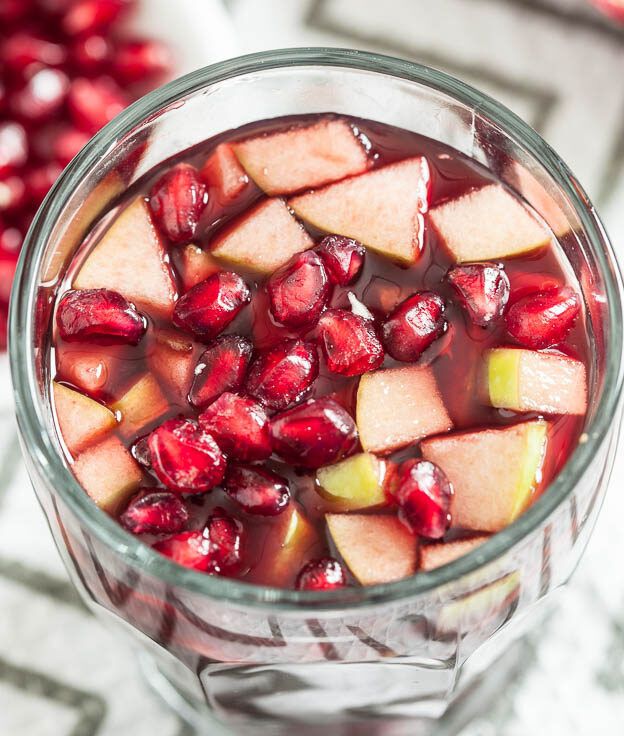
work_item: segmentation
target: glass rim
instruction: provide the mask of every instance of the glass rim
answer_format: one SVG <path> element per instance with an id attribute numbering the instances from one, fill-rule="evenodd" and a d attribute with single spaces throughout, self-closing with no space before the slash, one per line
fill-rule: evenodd
<path id="1" fill-rule="evenodd" d="M 470 86 L 438 70 L 395 57 L 351 49 L 312 47 L 266 51 L 233 58 L 198 70 L 177 79 L 139 99 L 98 132 L 65 169 L 38 210 L 26 238 L 15 277 L 9 316 L 9 354 L 18 423 L 26 452 L 37 469 L 87 529 L 128 564 L 164 582 L 200 595 L 243 606 L 303 610 L 326 611 L 383 604 L 422 594 L 459 579 L 496 560 L 531 533 L 566 500 L 606 436 L 615 415 L 623 383 L 621 277 L 613 250 L 595 209 L 570 170 L 548 144 L 532 128 L 504 106 Z M 71 472 L 46 429 L 48 407 L 40 402 L 33 345 L 35 304 L 39 285 L 38 272 L 52 229 L 69 194 L 97 162 L 100 157 L 141 122 L 177 100 L 209 86 L 242 75 L 283 68 L 323 66 L 374 73 L 407 80 L 440 92 L 471 108 L 500 127 L 505 134 L 542 164 L 569 199 L 587 236 L 604 281 L 612 343 L 606 356 L 602 394 L 591 424 L 586 428 L 587 442 L 579 444 L 547 491 L 518 519 L 465 556 L 430 572 L 419 572 L 403 580 L 374 586 L 321 592 L 289 590 L 208 575 L 181 567 L 132 536 L 91 501 Z"/>

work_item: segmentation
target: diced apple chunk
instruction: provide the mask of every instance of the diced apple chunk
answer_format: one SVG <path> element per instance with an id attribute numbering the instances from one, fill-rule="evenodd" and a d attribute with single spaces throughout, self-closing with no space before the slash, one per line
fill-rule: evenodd
<path id="1" fill-rule="evenodd" d="M 466 555 L 484 543 L 489 537 L 489 535 L 478 535 L 471 538 L 425 545 L 421 545 L 420 550 L 420 569 L 424 571 L 429 571 L 447 564 Z"/>
<path id="2" fill-rule="evenodd" d="M 203 178 L 209 186 L 214 187 L 217 191 L 217 196 L 223 200 L 234 199 L 247 185 L 249 180 L 232 149 L 231 145 L 223 143 L 218 145 L 213 153 L 208 159 L 204 165 L 201 172 Z"/>
<path id="3" fill-rule="evenodd" d="M 417 547 L 417 539 L 396 516 L 359 514 L 332 514 L 326 514 L 326 520 L 333 540 L 340 554 L 353 574 L 362 585 L 373 585 L 391 582 L 402 579 L 414 573 L 416 569 Z"/>
<path id="4" fill-rule="evenodd" d="M 423 214 L 428 210 L 430 175 L 428 163 L 424 157 L 415 157 L 375 170 L 291 199 L 287 202 L 297 216 L 322 230 L 357 239 L 368 247 L 400 262 L 413 263 L 419 256 L 422 248 L 423 226 Z"/>
<path id="5" fill-rule="evenodd" d="M 118 346 L 107 346 L 95 352 L 75 344 L 68 344 L 57 347 L 55 353 L 57 365 L 57 378 L 70 383 L 93 397 L 102 397 L 105 393 L 111 379 L 123 369 L 123 362 L 118 357 Z"/>
<path id="6" fill-rule="evenodd" d="M 290 580 L 294 581 L 294 577 L 303 564 L 308 561 L 313 551 L 319 545 L 319 536 L 312 525 L 297 508 L 292 501 L 289 508 L 276 519 L 277 528 L 268 538 L 261 562 L 263 582 L 268 585 L 284 586 L 288 584 Z"/>
<path id="7" fill-rule="evenodd" d="M 271 273 L 284 264 L 295 254 L 313 247 L 313 241 L 301 225 L 291 214 L 283 200 L 279 199 L 270 199 L 262 203 L 247 214 L 233 226 L 229 226 L 224 234 L 217 236 L 211 247 L 211 252 L 214 256 L 263 273 Z"/>
<path id="8" fill-rule="evenodd" d="M 546 245 L 550 242 L 550 234 L 521 203 L 499 184 L 492 184 L 439 205 L 430 211 L 430 219 L 447 247 L 457 262 L 489 260 L 521 255 Z"/>
<path id="9" fill-rule="evenodd" d="M 74 280 L 73 289 L 106 288 L 117 291 L 140 308 L 157 317 L 170 318 L 177 298 L 177 289 L 168 262 L 168 256 L 152 221 L 147 203 L 142 197 L 138 197 L 118 215 L 87 257 Z"/>
<path id="10" fill-rule="evenodd" d="M 70 454 L 74 456 L 114 428 L 116 424 L 115 416 L 108 408 L 90 398 L 59 383 L 53 381 L 53 399 L 58 425 L 65 444 Z"/>
<path id="11" fill-rule="evenodd" d="M 415 442 L 424 437 L 450 430 L 454 426 L 444 406 L 434 375 L 429 366 L 411 366 L 379 370 L 362 375 L 357 394 L 356 418 L 361 444 L 366 451 L 385 454 Z"/>
<path id="12" fill-rule="evenodd" d="M 182 249 L 180 253 L 180 265 L 179 269 L 184 291 L 185 292 L 211 275 L 221 269 L 218 263 L 206 252 L 201 248 L 193 244 L 189 244 Z"/>
<path id="13" fill-rule="evenodd" d="M 310 126 L 253 138 L 232 144 L 234 152 L 245 169 L 260 188 L 270 195 L 285 194 L 320 186 L 365 171 L 370 164 L 366 151 L 348 124 L 341 120 L 323 120 Z"/>
<path id="14" fill-rule="evenodd" d="M 517 348 L 496 348 L 486 352 L 487 376 L 487 386 L 489 401 L 494 407 L 510 409 L 518 412 L 535 411 L 548 414 L 564 414 L 581 415 L 585 413 L 587 408 L 587 384 L 585 367 L 582 362 L 562 355 Z"/>
<path id="15" fill-rule="evenodd" d="M 379 506 L 387 502 L 384 486 L 387 464 L 384 460 L 377 458 L 374 454 L 365 452 L 354 455 L 336 464 L 320 468 L 317 472 L 317 480 L 322 490 L 322 495 L 333 502 L 343 510 L 354 510 Z"/>
<path id="16" fill-rule="evenodd" d="M 109 513 L 115 513 L 139 486 L 142 478 L 141 470 L 128 451 L 117 437 L 110 437 L 84 451 L 77 457 L 72 466 L 73 471 L 77 479 L 91 498 L 100 508 Z"/>
<path id="17" fill-rule="evenodd" d="M 147 354 L 148 365 L 163 386 L 167 387 L 172 394 L 176 396 L 178 401 L 182 406 L 186 406 L 191 383 L 193 379 L 195 363 L 195 356 L 194 343 L 184 334 L 169 329 L 154 329 L 154 340 Z"/>
<path id="18" fill-rule="evenodd" d="M 148 373 L 141 377 L 111 408 L 115 413 L 119 412 L 120 421 L 119 430 L 123 437 L 131 437 L 137 434 L 144 428 L 164 414 L 169 408 L 169 403 L 163 393 L 155 377 Z"/>
<path id="19" fill-rule="evenodd" d="M 437 464 L 447 475 L 454 489 L 450 510 L 453 526 L 478 531 L 498 532 L 517 518 L 528 506 L 535 491 L 542 481 L 541 472 L 547 448 L 548 423 L 540 420 L 535 420 L 503 428 L 489 429 L 460 433 L 424 440 L 421 444 L 421 451 L 424 458 Z"/>

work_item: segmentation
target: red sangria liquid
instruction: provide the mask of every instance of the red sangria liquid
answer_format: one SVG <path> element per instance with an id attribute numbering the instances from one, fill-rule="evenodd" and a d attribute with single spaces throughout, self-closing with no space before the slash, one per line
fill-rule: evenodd
<path id="1" fill-rule="evenodd" d="M 56 305 L 53 395 L 58 426 L 73 472 L 93 501 L 144 542 L 185 567 L 265 585 L 318 590 L 390 582 L 444 564 L 469 551 L 516 519 L 549 485 L 581 437 L 586 409 L 589 343 L 579 290 L 553 233 L 487 169 L 447 146 L 407 131 L 364 120 L 326 115 L 263 121 L 216 137 L 145 176 L 93 230 L 76 256 Z"/>

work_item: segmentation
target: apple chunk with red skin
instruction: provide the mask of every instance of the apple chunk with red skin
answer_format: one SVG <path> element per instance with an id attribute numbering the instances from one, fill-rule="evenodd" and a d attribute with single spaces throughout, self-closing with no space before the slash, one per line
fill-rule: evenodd
<path id="1" fill-rule="evenodd" d="M 361 173 L 367 169 L 371 163 L 364 148 L 349 124 L 342 120 L 322 120 L 312 125 L 256 137 L 233 143 L 232 148 L 239 161 L 257 185 L 269 195 L 288 194 L 305 189 L 315 188 L 346 177 Z"/>
<path id="2" fill-rule="evenodd" d="M 158 318 L 170 318 L 177 298 L 177 291 L 164 246 L 155 228 L 147 204 L 143 198 L 139 197 L 117 215 L 110 226 L 89 254 L 73 282 L 73 289 L 89 289 L 104 288 L 116 291 L 148 313 Z"/>
<path id="3" fill-rule="evenodd" d="M 453 526 L 477 531 L 498 532 L 516 519 L 528 506 L 535 491 L 542 483 L 541 473 L 547 448 L 549 423 L 539 420 L 534 420 L 503 428 L 489 429 L 458 433 L 424 440 L 421 444 L 422 457 L 438 465 L 451 481 L 454 490 L 450 510 Z"/>
<path id="4" fill-rule="evenodd" d="M 353 574 L 362 585 L 373 585 L 391 582 L 402 579 L 414 573 L 416 569 L 417 553 L 417 539 L 396 516 L 360 514 L 336 514 L 332 513 L 325 516 L 330 533 L 338 551 Z"/>
<path id="5" fill-rule="evenodd" d="M 392 259 L 409 264 L 418 259 L 422 248 L 423 228 L 423 215 L 428 209 L 430 178 L 429 165 L 424 157 L 415 157 L 332 184 L 324 188 L 292 198 L 287 202 L 297 216 L 324 231 L 356 239 L 368 247 Z"/>

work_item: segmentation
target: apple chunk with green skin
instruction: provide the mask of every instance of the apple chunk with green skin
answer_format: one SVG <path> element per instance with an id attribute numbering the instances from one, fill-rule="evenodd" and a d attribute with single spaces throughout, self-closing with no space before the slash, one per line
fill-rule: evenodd
<path id="1" fill-rule="evenodd" d="M 87 257 L 72 284 L 74 289 L 108 288 L 117 291 L 141 309 L 158 318 L 170 318 L 177 298 L 177 289 L 168 261 L 168 255 L 153 223 L 148 206 L 144 198 L 138 197 L 118 215 Z"/>
<path id="2" fill-rule="evenodd" d="M 585 366 L 582 362 L 562 355 L 517 348 L 496 348 L 486 352 L 487 380 L 487 395 L 492 406 L 521 412 L 528 411 L 535 411 L 548 414 L 562 414 L 583 415 L 587 408 L 587 382 Z"/>
<path id="3" fill-rule="evenodd" d="M 478 430 L 473 432 L 465 432 L 424 440 L 421 444 L 421 451 L 424 458 L 438 465 L 451 481 L 454 490 L 450 510 L 453 526 L 477 531 L 498 532 L 517 518 L 529 504 L 534 491 L 542 482 L 541 473 L 547 447 L 548 423 L 541 420 L 535 420 L 503 428 Z"/>
<path id="4" fill-rule="evenodd" d="M 163 415 L 169 408 L 169 403 L 155 377 L 148 373 L 138 379 L 124 395 L 111 406 L 112 411 L 119 414 L 120 419 L 119 430 L 122 436 L 128 438 L 140 432 L 143 428 Z"/>
<path id="5" fill-rule="evenodd" d="M 299 222 L 294 218 L 283 200 L 279 199 L 270 199 L 263 202 L 216 236 L 211 245 L 211 254 L 215 257 L 261 273 L 270 274 L 289 261 L 292 256 L 313 246 L 314 242 Z"/>
<path id="6" fill-rule="evenodd" d="M 263 561 L 261 566 L 268 565 L 262 572 L 263 583 L 282 587 L 292 582 L 302 565 L 308 561 L 319 544 L 319 536 L 313 526 L 291 500 L 290 507 L 275 520 L 276 528 L 268 537 L 263 553 Z"/>
<path id="7" fill-rule="evenodd" d="M 128 451 L 117 437 L 113 436 L 97 444 L 90 447 L 77 456 L 72 466 L 73 471 L 77 479 L 89 496 L 100 508 L 109 513 L 114 513 L 121 507 L 140 485 L 142 477 L 141 471 L 137 464 Z"/>
<path id="8" fill-rule="evenodd" d="M 403 367 L 378 370 L 364 374 L 360 381 L 357 395 L 356 418 L 361 445 L 366 451 L 387 454 L 429 435 L 436 434 L 450 430 L 453 425 L 441 397 L 436 380 L 430 367 L 426 366 L 411 365 Z"/>
<path id="9" fill-rule="evenodd" d="M 420 546 L 420 560 L 419 569 L 423 571 L 429 571 L 449 563 L 466 555 L 484 543 L 489 537 L 489 535 L 477 535 L 468 539 L 462 539 L 449 542 L 442 542 Z"/>
<path id="10" fill-rule="evenodd" d="M 547 245 L 551 238 L 549 233 L 529 211 L 526 207 L 499 184 L 492 184 L 437 206 L 429 211 L 429 218 L 446 246 L 457 262 L 484 261 L 521 255 Z"/>
<path id="11" fill-rule="evenodd" d="M 354 510 L 378 506 L 388 503 L 384 488 L 387 468 L 387 462 L 377 457 L 373 454 L 364 452 L 353 456 L 333 465 L 320 468 L 317 472 L 317 481 L 321 488 L 321 495 L 333 502 L 343 510 Z"/>
<path id="12" fill-rule="evenodd" d="M 396 516 L 360 514 L 339 514 L 331 513 L 326 515 L 327 524 L 336 548 L 353 574 L 362 585 L 373 585 L 391 582 L 402 579 L 414 573 L 416 569 L 417 551 L 417 539 Z"/>
<path id="13" fill-rule="evenodd" d="M 371 163 L 364 148 L 349 124 L 342 120 L 322 120 L 310 126 L 255 137 L 232 144 L 232 148 L 241 164 L 255 183 L 269 195 L 287 194 L 324 185 L 365 171 Z"/>
<path id="14" fill-rule="evenodd" d="M 415 157 L 368 172 L 291 199 L 287 202 L 298 217 L 325 231 L 356 239 L 366 246 L 402 263 L 410 264 L 418 259 L 423 245 L 423 215 L 428 209 L 430 182 L 430 170 L 425 157 Z"/>
<path id="15" fill-rule="evenodd" d="M 102 437 L 114 428 L 116 424 L 115 416 L 107 407 L 88 397 L 61 384 L 53 382 L 53 394 L 54 404 L 58 425 L 65 444 L 70 454 L 74 456 L 86 447 Z"/>

